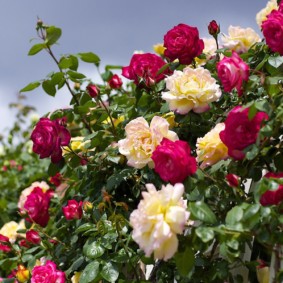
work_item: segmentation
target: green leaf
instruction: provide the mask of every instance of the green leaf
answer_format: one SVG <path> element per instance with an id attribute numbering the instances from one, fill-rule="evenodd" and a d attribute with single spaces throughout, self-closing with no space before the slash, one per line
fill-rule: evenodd
<path id="1" fill-rule="evenodd" d="M 54 85 L 51 81 L 52 80 L 46 80 L 42 83 L 42 87 L 45 92 L 49 95 L 54 97 L 56 93 L 56 89 Z"/>
<path id="2" fill-rule="evenodd" d="M 84 74 L 69 70 L 67 73 L 69 75 L 70 79 L 75 79 L 73 80 L 80 79 L 84 79 L 85 77 L 85 75 Z"/>
<path id="3" fill-rule="evenodd" d="M 41 83 L 37 81 L 35 82 L 29 83 L 29 84 L 20 90 L 20 92 L 25 92 L 33 90 L 38 87 L 39 87 Z"/>
<path id="4" fill-rule="evenodd" d="M 56 72 L 58 73 L 54 73 L 51 77 L 51 83 L 55 85 L 57 85 L 61 82 L 64 77 L 64 74 L 61 72 Z"/>
<path id="5" fill-rule="evenodd" d="M 46 48 L 46 45 L 42 43 L 38 43 L 40 44 L 36 44 L 32 46 L 28 53 L 29 56 L 35 55 L 35 54 L 39 53 L 42 49 Z"/>
<path id="6" fill-rule="evenodd" d="M 86 257 L 90 259 L 95 259 L 102 256 L 103 255 L 105 250 L 104 249 L 96 240 L 92 239 L 88 239 L 83 248 L 83 252 Z"/>
<path id="7" fill-rule="evenodd" d="M 212 228 L 206 227 L 198 227 L 195 231 L 197 236 L 205 243 L 206 243 L 212 240 L 213 238 L 214 240 L 214 232 Z"/>
<path id="8" fill-rule="evenodd" d="M 46 29 L 46 39 L 45 41 L 46 45 L 50 46 L 57 42 L 57 41 L 61 36 L 62 32 L 61 29 L 54 26 L 51 26 Z"/>
<path id="9" fill-rule="evenodd" d="M 279 172 L 283 172 L 283 154 L 277 154 L 274 158 L 274 163 Z"/>
<path id="10" fill-rule="evenodd" d="M 180 274 L 181 275 L 185 277 L 186 276 L 187 276 L 194 266 L 195 262 L 194 254 L 191 248 L 187 246 L 184 252 L 177 252 L 174 257 L 176 264 L 177 269 Z"/>
<path id="11" fill-rule="evenodd" d="M 94 261 L 90 263 L 85 267 L 85 268 L 82 273 L 79 280 L 79 283 L 89 283 L 96 279 L 99 273 L 99 262 L 95 261 Z"/>
<path id="12" fill-rule="evenodd" d="M 87 231 L 96 227 L 94 224 L 90 223 L 86 223 L 81 225 L 76 229 L 75 233 L 81 233 Z"/>
<path id="13" fill-rule="evenodd" d="M 93 63 L 97 66 L 99 66 L 100 60 L 100 58 L 95 54 L 91 52 L 86 52 L 88 53 L 80 53 L 78 54 L 81 60 L 88 63 Z"/>
<path id="14" fill-rule="evenodd" d="M 211 224 L 215 224 L 217 221 L 217 219 L 215 215 L 208 205 L 202 201 L 198 201 L 196 202 L 190 202 L 189 205 L 189 210 L 195 218 L 204 222 Z"/>
<path id="15" fill-rule="evenodd" d="M 100 273 L 103 278 L 111 283 L 116 281 L 119 275 L 119 271 L 118 271 L 117 267 L 110 262 L 105 262 L 103 265 L 103 267 Z"/>
<path id="16" fill-rule="evenodd" d="M 226 218 L 225 220 L 227 224 L 232 226 L 238 223 L 242 220 L 244 213 L 242 208 L 238 206 L 235 206 L 227 213 Z"/>

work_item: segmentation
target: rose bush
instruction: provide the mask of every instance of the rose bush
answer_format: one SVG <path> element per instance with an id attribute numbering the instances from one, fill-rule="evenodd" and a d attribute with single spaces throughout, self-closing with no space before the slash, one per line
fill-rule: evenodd
<path id="1" fill-rule="evenodd" d="M 155 45 L 156 53 L 134 54 L 127 66 L 106 65 L 99 83 L 80 72 L 80 62 L 89 63 L 95 67 L 100 67 L 100 58 L 93 52 L 56 55 L 54 49 L 61 35 L 61 29 L 38 22 L 36 29 L 40 41 L 31 47 L 29 56 L 46 50 L 59 68 L 42 80 L 33 82 L 22 89 L 23 93 L 41 86 L 48 95 L 54 96 L 65 85 L 71 96 L 70 107 L 48 113 L 26 131 L 20 131 L 24 137 L 16 146 L 11 140 L 20 130 L 17 124 L 12 130 L 0 153 L 1 182 L 0 221 L 0 276 L 7 282 L 77 282 L 81 283 L 102 282 L 258 282 L 267 277 L 270 282 L 282 282 L 282 191 L 283 153 L 282 149 L 283 119 L 283 59 L 280 52 L 280 18 L 283 4 L 271 2 L 257 17 L 262 19 L 263 35 L 259 37 L 249 28 L 231 27 L 224 38 L 218 35 L 226 33 L 214 19 L 207 28 L 211 38 L 200 38 L 197 28 L 182 24 L 177 25 L 164 34 L 164 44 Z"/>

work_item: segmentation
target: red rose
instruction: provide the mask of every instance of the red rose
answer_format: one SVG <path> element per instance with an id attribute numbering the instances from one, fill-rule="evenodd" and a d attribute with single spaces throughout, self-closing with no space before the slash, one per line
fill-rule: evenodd
<path id="1" fill-rule="evenodd" d="M 179 140 L 174 142 L 168 139 L 164 138 L 159 146 L 155 150 L 152 155 L 152 159 L 155 165 L 155 171 L 158 173 L 162 180 L 175 184 L 183 181 L 186 177 L 195 173 L 197 168 L 196 163 L 196 159 L 191 155 L 191 151 L 189 146 L 186 142 Z"/>
<path id="2" fill-rule="evenodd" d="M 78 202 L 75 200 L 68 200 L 68 204 L 64 207 L 62 209 L 66 219 L 69 220 L 76 219 L 80 219 L 82 216 L 83 211 L 82 210 L 82 201 Z"/>
<path id="3" fill-rule="evenodd" d="M 63 176 L 62 178 L 62 176 L 59 172 L 54 175 L 55 176 L 50 177 L 50 183 L 56 186 L 57 187 L 61 184 Z"/>
<path id="4" fill-rule="evenodd" d="M 27 199 L 24 205 L 24 209 L 27 211 L 28 215 L 32 221 L 44 227 L 46 226 L 49 220 L 49 208 L 50 200 L 52 195 L 52 191 L 50 190 L 46 192 L 42 192 L 44 191 L 39 187 L 35 187 L 31 193 L 27 196 Z"/>
<path id="5" fill-rule="evenodd" d="M 178 59 L 181 64 L 187 65 L 191 64 L 194 58 L 201 54 L 204 48 L 204 44 L 203 40 L 199 38 L 199 33 L 197 28 L 184 24 L 179 24 L 167 32 L 164 37 L 164 48 L 165 46 L 164 56 L 171 61 Z"/>
<path id="6" fill-rule="evenodd" d="M 134 54 L 130 62 L 130 65 L 122 68 L 122 75 L 127 78 L 134 81 L 137 86 L 141 84 L 149 87 L 165 78 L 165 73 L 169 73 L 168 70 L 164 73 L 158 74 L 158 72 L 166 63 L 158 56 L 154 54 L 148 53 L 143 54 Z"/>
<path id="7" fill-rule="evenodd" d="M 38 154 L 39 154 L 40 158 L 45 158 L 51 156 L 51 161 L 54 163 L 58 163 L 62 158 L 62 151 L 61 146 L 67 146 L 69 143 L 71 138 L 70 134 L 66 128 L 60 124 L 61 120 L 57 119 L 52 121 L 48 118 L 41 118 L 35 127 L 31 135 L 31 138 L 33 142 L 33 151 Z"/>
<path id="8" fill-rule="evenodd" d="M 283 34 L 283 17 L 282 6 L 283 4 L 280 4 L 279 10 L 281 11 L 274 10 L 268 15 L 266 20 L 262 22 L 261 28 L 267 44 L 272 51 L 275 52 L 279 52 L 281 56 L 282 54 L 283 56 L 283 40 L 282 42 Z"/>
<path id="9" fill-rule="evenodd" d="M 225 177 L 230 187 L 238 187 L 239 185 L 239 178 L 240 180 L 239 176 L 229 173 L 231 174 L 227 174 L 226 177 Z"/>
<path id="10" fill-rule="evenodd" d="M 219 34 L 220 30 L 219 26 L 215 20 L 213 20 L 209 23 L 208 27 L 208 31 L 210 35 L 215 36 Z"/>
<path id="11" fill-rule="evenodd" d="M 116 74 L 114 74 L 108 82 L 110 87 L 113 89 L 117 89 L 121 88 L 121 87 L 123 83 L 120 77 Z"/>
<path id="12" fill-rule="evenodd" d="M 41 241 L 41 237 L 40 237 L 38 232 L 32 229 L 26 232 L 26 240 L 31 243 L 35 245 L 38 245 Z"/>
<path id="13" fill-rule="evenodd" d="M 99 89 L 96 85 L 92 84 L 91 84 L 87 86 L 87 89 L 89 94 L 92 98 L 96 98 L 99 94 Z"/>
<path id="14" fill-rule="evenodd" d="M 225 57 L 217 64 L 217 68 L 218 76 L 223 86 L 225 92 L 229 92 L 233 89 L 236 88 L 240 97 L 243 93 L 243 88 L 242 90 L 243 81 L 247 81 L 249 77 L 249 67 L 240 57 L 234 50 L 231 57 Z"/>
<path id="15" fill-rule="evenodd" d="M 251 121 L 248 117 L 249 108 L 244 108 L 240 106 L 235 107 L 229 112 L 225 122 L 225 129 L 220 132 L 220 138 L 224 144 L 228 147 L 228 155 L 233 158 L 237 160 L 242 160 L 245 156 L 243 150 L 248 146 L 255 143 L 261 126 L 262 121 L 268 119 L 268 115 L 264 112 L 257 112 Z"/>
<path id="16" fill-rule="evenodd" d="M 11 249 L 11 245 L 9 241 L 9 238 L 1 234 L 0 235 L 0 250 L 4 252 L 7 252 L 11 251 L 12 247 Z"/>
<path id="17" fill-rule="evenodd" d="M 261 195 L 260 200 L 261 205 L 265 206 L 274 205 L 278 205 L 283 199 L 283 185 L 280 184 L 276 190 L 268 190 Z M 268 178 L 283 178 L 283 173 L 275 173 L 269 172 L 263 177 Z"/>

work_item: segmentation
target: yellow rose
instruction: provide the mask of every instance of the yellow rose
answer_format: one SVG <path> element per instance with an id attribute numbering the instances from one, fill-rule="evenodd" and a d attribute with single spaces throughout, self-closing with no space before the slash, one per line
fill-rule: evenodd
<path id="1" fill-rule="evenodd" d="M 80 278 L 81 274 L 81 272 L 74 272 L 76 273 L 72 276 L 71 281 L 73 283 L 79 283 Z"/>
<path id="2" fill-rule="evenodd" d="M 223 123 L 219 123 L 209 132 L 203 137 L 197 139 L 197 161 L 202 163 L 200 166 L 202 169 L 208 166 L 210 166 L 216 163 L 221 160 L 226 159 L 228 156 L 228 149 L 225 144 L 221 141 L 219 134 L 225 128 L 225 124 Z"/>
<path id="3" fill-rule="evenodd" d="M 155 44 L 153 47 L 153 49 L 155 52 L 156 53 L 159 55 L 163 56 L 164 54 L 165 48 L 163 44 L 161 43 L 157 43 L 159 44 Z"/>
<path id="4" fill-rule="evenodd" d="M 267 4 L 265 8 L 258 12 L 256 16 L 256 21 L 259 27 L 260 28 L 261 28 L 262 22 L 267 19 L 267 15 L 269 15 L 270 14 L 272 10 L 277 10 L 278 8 L 277 0 L 270 0 Z"/>
<path id="5" fill-rule="evenodd" d="M 24 221 L 21 221 L 19 224 L 14 221 L 10 221 L 10 222 L 5 223 L 0 230 L 0 234 L 4 235 L 4 236 L 8 237 L 10 242 L 13 243 L 16 241 L 18 235 L 17 230 L 24 229 L 25 229 Z"/>

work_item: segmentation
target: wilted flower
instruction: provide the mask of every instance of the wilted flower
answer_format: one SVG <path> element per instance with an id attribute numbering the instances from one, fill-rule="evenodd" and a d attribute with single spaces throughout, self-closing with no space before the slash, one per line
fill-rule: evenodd
<path id="1" fill-rule="evenodd" d="M 162 93 L 162 98 L 169 103 L 169 107 L 171 111 L 175 111 L 180 114 L 186 114 L 192 110 L 197 113 L 203 112 L 209 109 L 209 103 L 215 101 L 216 101 L 220 98 L 221 94 L 220 86 L 218 85 L 216 81 L 211 75 L 209 71 L 201 67 L 194 69 L 190 67 L 186 67 L 183 71 L 175 70 L 173 74 L 165 79 L 166 83 L 166 87 L 168 91 Z"/>
<path id="2" fill-rule="evenodd" d="M 179 183 L 174 186 L 169 184 L 165 187 L 164 185 L 158 192 L 153 184 L 146 184 L 147 192 L 142 192 L 143 199 L 140 202 L 137 209 L 132 212 L 130 216 L 130 223 L 133 228 L 132 238 L 139 244 L 140 248 L 144 251 L 146 256 L 148 257 L 153 253 L 155 259 L 162 259 L 166 261 L 174 255 L 178 247 L 178 243 L 177 234 L 182 234 L 186 223 L 189 217 L 189 213 L 187 210 L 187 201 L 182 198 L 184 191 L 184 185 Z"/>
<path id="3" fill-rule="evenodd" d="M 131 121 L 127 124 L 125 128 L 126 134 L 126 138 L 118 142 L 119 152 L 127 157 L 128 160 L 127 165 L 137 168 L 142 168 L 149 164 L 149 166 L 153 167 L 153 163 L 151 158 L 152 154 L 155 149 L 161 142 L 164 137 L 174 141 L 179 139 L 178 138 L 177 134 L 169 130 L 169 123 L 163 118 L 156 116 L 152 119 L 150 126 L 149 126 L 147 121 L 142 117 L 137 118 Z"/>

